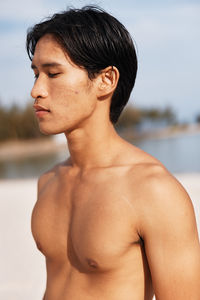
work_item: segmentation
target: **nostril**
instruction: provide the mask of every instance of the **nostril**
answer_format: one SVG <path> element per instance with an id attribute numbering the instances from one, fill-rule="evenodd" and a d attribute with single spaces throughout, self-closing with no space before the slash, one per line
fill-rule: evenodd
<path id="1" fill-rule="evenodd" d="M 48 95 L 47 91 L 45 89 L 41 89 L 37 87 L 34 86 L 31 91 L 31 94 L 32 98 L 36 99 L 39 98 L 46 98 Z"/>

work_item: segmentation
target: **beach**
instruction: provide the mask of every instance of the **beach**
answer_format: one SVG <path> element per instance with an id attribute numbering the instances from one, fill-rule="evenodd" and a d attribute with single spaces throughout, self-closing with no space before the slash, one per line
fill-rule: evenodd
<path id="1" fill-rule="evenodd" d="M 31 213 L 36 200 L 37 186 L 37 179 L 16 179 L 14 180 L 1 180 L 0 183 L 0 262 L 1 269 L 0 278 L 0 299 L 7 300 L 41 300 L 44 294 L 46 279 L 45 260 L 36 247 L 31 234 L 30 219 L 31 221 Z M 175 174 L 175 175 L 185 188 L 191 197 L 195 210 L 199 233 L 200 233 L 200 173 L 186 173 L 184 174 Z"/>

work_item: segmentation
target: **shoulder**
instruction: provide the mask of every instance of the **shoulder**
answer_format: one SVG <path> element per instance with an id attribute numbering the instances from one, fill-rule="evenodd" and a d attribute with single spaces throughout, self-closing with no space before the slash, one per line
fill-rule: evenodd
<path id="1" fill-rule="evenodd" d="M 185 189 L 182 185 L 165 167 L 160 164 L 151 164 L 147 166 L 146 165 L 146 169 L 143 173 L 143 191 L 147 197 L 143 198 L 147 200 L 144 202 L 149 202 L 153 205 L 169 205 L 167 206 L 173 205 L 173 207 L 181 205 L 191 205 L 191 201 L 188 194 Z"/>
<path id="2" fill-rule="evenodd" d="M 62 172 L 63 166 L 66 166 L 68 161 L 66 162 L 64 162 L 56 164 L 55 166 L 46 172 L 41 175 L 38 180 L 38 192 L 40 192 L 53 183 L 55 184 L 55 183 L 60 176 L 62 176 Z"/>
<path id="3" fill-rule="evenodd" d="M 137 189 L 138 195 L 141 195 L 144 200 L 145 204 L 148 204 L 145 202 L 156 201 L 163 201 L 168 198 L 168 203 L 178 195 L 182 197 L 176 197 L 178 199 L 189 199 L 189 197 L 183 186 L 181 184 L 165 167 L 160 161 L 150 155 L 146 153 L 140 149 L 138 149 L 138 156 L 136 161 L 130 165 L 129 172 L 128 170 L 127 176 L 128 180 L 133 188 Z"/>
<path id="4" fill-rule="evenodd" d="M 41 192 L 45 190 L 52 182 L 55 178 L 56 172 L 54 168 L 50 170 L 41 175 L 38 180 L 38 183 L 37 187 L 38 191 L 38 196 L 39 196 Z"/>
<path id="5" fill-rule="evenodd" d="M 163 232 L 170 230 L 171 226 L 171 233 L 175 227 L 181 232 L 186 229 L 186 226 L 191 229 L 191 233 L 196 224 L 195 215 L 191 199 L 186 191 L 179 181 L 160 164 L 148 164 L 142 167 L 143 171 L 141 178 L 141 188 L 137 191 L 138 199 L 138 210 L 140 215 L 139 224 L 140 231 L 143 236 L 152 231 L 157 232 L 157 230 L 161 230 Z"/>
<path id="6" fill-rule="evenodd" d="M 132 198 L 134 205 L 138 202 L 141 209 L 148 207 L 153 212 L 155 207 L 159 206 L 163 207 L 163 205 L 170 208 L 170 205 L 174 206 L 187 206 L 191 207 L 191 201 L 186 191 L 179 181 L 169 172 L 161 162 L 152 156 L 137 147 L 131 147 L 130 155 L 126 155 L 125 159 L 128 166 L 125 178 L 126 184 L 128 184 L 128 188 L 133 197 Z"/>
<path id="7" fill-rule="evenodd" d="M 140 200 L 140 204 L 146 206 L 154 207 L 154 205 L 168 205 L 173 204 L 173 206 L 178 205 L 187 205 L 191 206 L 191 201 L 186 191 L 179 181 L 169 172 L 161 162 L 152 156 L 140 149 L 135 147 L 130 148 L 133 149 L 130 156 L 127 155 L 129 163 L 128 171 L 126 174 L 126 179 L 132 192 L 137 195 Z"/>
<path id="8" fill-rule="evenodd" d="M 194 299 L 199 294 L 200 258 L 200 247 L 194 211 L 191 199 L 182 185 L 173 175 L 169 173 L 161 163 L 144 155 L 144 158 L 141 162 L 131 167 L 128 179 L 131 183 L 131 190 L 136 219 L 136 229 L 138 234 L 144 243 L 145 252 L 150 270 L 154 289 L 156 297 L 164 299 L 183 299 L 185 294 L 187 299 Z"/>

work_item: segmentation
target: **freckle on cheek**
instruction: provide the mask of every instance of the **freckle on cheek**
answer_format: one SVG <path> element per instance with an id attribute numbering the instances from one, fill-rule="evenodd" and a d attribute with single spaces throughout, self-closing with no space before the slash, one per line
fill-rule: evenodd
<path id="1" fill-rule="evenodd" d="M 75 94 L 79 94 L 79 92 L 77 91 L 75 91 Z"/>

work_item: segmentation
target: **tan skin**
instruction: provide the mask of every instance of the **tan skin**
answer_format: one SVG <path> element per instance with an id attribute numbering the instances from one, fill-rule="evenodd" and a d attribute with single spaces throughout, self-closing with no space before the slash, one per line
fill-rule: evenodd
<path id="1" fill-rule="evenodd" d="M 200 278 L 200 249 L 194 213 L 190 198 L 184 189 L 159 161 L 119 137 L 109 119 L 109 109 L 111 98 L 119 78 L 119 71 L 114 67 L 107 67 L 91 81 L 85 70 L 73 64 L 69 58 L 52 36 L 47 35 L 38 40 L 32 64 L 36 76 L 36 80 L 31 94 L 35 101 L 37 110 L 39 104 L 50 111 L 43 113 L 37 113 L 41 131 L 47 134 L 65 133 L 70 153 L 69 159 L 41 176 L 38 183 L 38 198 L 32 214 L 32 232 L 38 248 L 46 256 L 47 278 L 44 300 L 103 300 L 151 300 L 154 292 L 158 300 L 200 300 L 199 282 Z"/>

